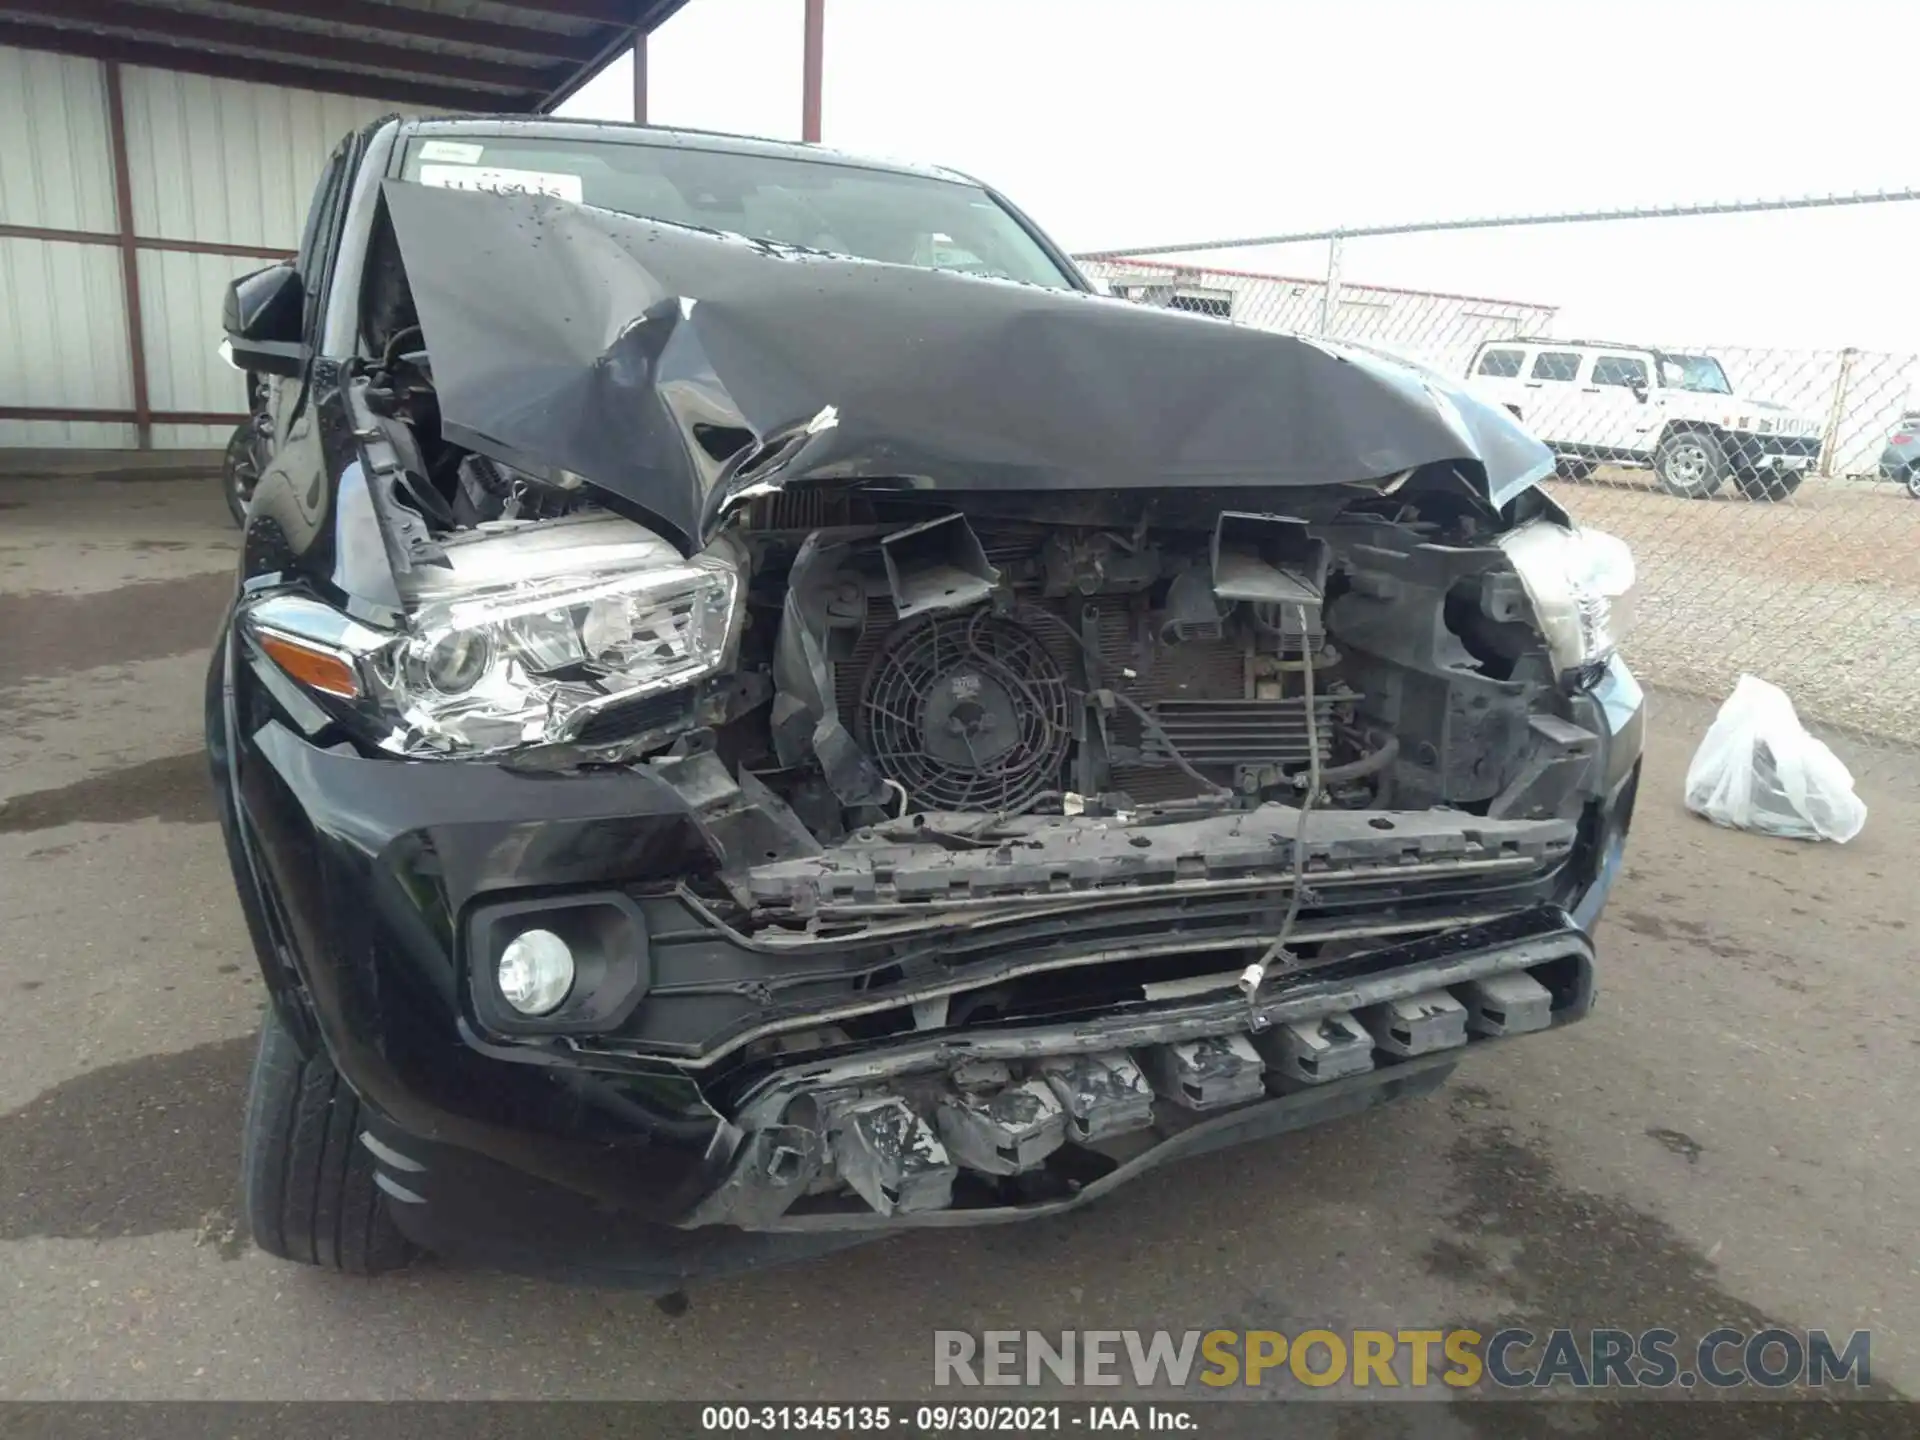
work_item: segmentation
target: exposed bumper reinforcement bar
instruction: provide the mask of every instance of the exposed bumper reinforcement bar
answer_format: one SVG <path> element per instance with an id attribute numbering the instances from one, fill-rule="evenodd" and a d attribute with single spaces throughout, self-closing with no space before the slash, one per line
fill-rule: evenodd
<path id="1" fill-rule="evenodd" d="M 1064 1025 L 970 1032 L 880 1047 L 825 1063 L 808 1062 L 770 1076 L 738 1109 L 726 1179 L 681 1223 L 804 1232 L 1001 1223 L 1065 1212 L 1158 1164 L 1227 1144 L 1293 1129 L 1437 1086 L 1467 1047 L 1579 1019 L 1592 1003 L 1592 943 L 1564 911 L 1544 907 L 1294 975 L 1278 972 L 1260 995 Z M 1129 1078 L 1109 1095 L 1078 1095 L 1058 1077 L 1075 1066 Z M 1060 1117 L 1043 1102 L 1051 1093 L 1079 1122 L 1038 1127 Z M 1005 1177 L 1018 1174 L 1035 1183 L 1009 1195 Z M 856 1126 L 847 1118 L 873 1116 L 888 1124 Z M 1151 1078 L 1154 1099 L 1135 1081 Z"/>
<path id="2" fill-rule="evenodd" d="M 1162 1165 L 1218 1149 L 1341 1118 L 1397 1098 L 1410 1098 L 1433 1091 L 1444 1081 L 1465 1051 L 1436 1052 L 1395 1066 L 1225 1111 L 1185 1128 L 1063 1199 L 1017 1206 L 927 1210 L 887 1215 L 853 1212 L 784 1215 L 756 1227 L 731 1214 L 704 1215 L 698 1223 L 728 1223 L 777 1232 L 795 1233 L 966 1226 L 1010 1223 L 1066 1213 L 1094 1201 L 1132 1179 Z"/>

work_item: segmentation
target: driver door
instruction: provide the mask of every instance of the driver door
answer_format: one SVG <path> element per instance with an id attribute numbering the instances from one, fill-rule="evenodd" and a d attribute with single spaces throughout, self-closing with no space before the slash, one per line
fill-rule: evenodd
<path id="1" fill-rule="evenodd" d="M 1658 408 L 1654 402 L 1652 364 L 1645 356 L 1603 352 L 1594 356 L 1581 395 L 1592 437 L 1589 443 L 1609 458 L 1642 457 L 1652 449 L 1651 435 L 1658 429 Z"/>

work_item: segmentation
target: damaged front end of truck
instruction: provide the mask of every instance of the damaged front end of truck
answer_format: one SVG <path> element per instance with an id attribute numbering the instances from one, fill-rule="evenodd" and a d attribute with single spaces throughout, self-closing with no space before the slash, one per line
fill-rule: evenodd
<path id="1" fill-rule="evenodd" d="M 366 263 L 365 354 L 317 382 L 325 498 L 270 469 L 256 494 L 216 741 L 281 1010 L 327 1051 L 368 1108 L 365 1138 L 400 1228 L 441 1249 L 484 1230 L 496 1258 L 614 1250 L 611 1215 L 678 1232 L 829 1232 L 1009 1220 L 1077 1206 L 1154 1163 L 1429 1089 L 1472 1046 L 1577 1020 L 1593 997 L 1593 926 L 1619 860 L 1639 765 L 1641 696 L 1615 652 L 1633 580 L 1624 546 L 1574 525 L 1534 486 L 1553 458 L 1504 417 L 1434 376 L 1370 353 L 1066 292 L 784 249 L 544 199 L 444 192 L 388 181 Z M 572 1244 L 548 1233 L 561 1194 L 580 1209 Z"/>

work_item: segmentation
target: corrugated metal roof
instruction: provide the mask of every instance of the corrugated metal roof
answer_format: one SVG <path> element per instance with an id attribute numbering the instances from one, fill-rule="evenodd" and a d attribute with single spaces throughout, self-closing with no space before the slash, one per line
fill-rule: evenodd
<path id="1" fill-rule="evenodd" d="M 552 108 L 618 53 L 668 19 L 686 0 L 280 0 L 0 0 L 0 46 L 55 52 L 160 69 L 376 98 L 448 110 L 533 113 Z"/>

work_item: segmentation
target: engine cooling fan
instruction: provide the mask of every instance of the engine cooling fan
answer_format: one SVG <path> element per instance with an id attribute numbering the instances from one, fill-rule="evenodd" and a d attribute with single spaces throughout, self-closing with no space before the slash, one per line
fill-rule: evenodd
<path id="1" fill-rule="evenodd" d="M 861 744 L 887 778 L 901 785 L 912 803 L 924 809 L 991 812 L 1021 807 L 1057 784 L 1069 748 L 1068 687 L 1060 665 L 1016 610 L 1009 618 L 981 609 L 969 613 L 927 616 L 894 630 L 877 652 L 861 684 L 857 726 Z"/>

